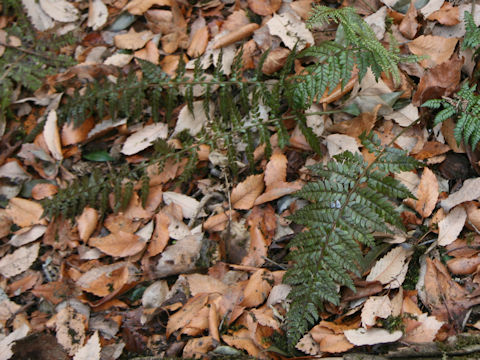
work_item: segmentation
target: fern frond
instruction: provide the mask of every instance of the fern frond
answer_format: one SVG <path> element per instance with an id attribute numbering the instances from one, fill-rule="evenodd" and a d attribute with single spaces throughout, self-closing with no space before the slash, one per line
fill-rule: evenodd
<path id="1" fill-rule="evenodd" d="M 427 101 L 421 106 L 436 109 L 443 108 L 436 114 L 434 123 L 438 124 L 452 117 L 457 120 L 454 131 L 454 135 L 458 144 L 463 141 L 475 148 L 480 140 L 480 96 L 476 94 L 476 84 L 470 87 L 467 82 L 462 85 L 460 90 L 451 98 L 435 99 Z"/>
<path id="2" fill-rule="evenodd" d="M 345 152 L 336 156 L 324 166 L 319 165 L 309 168 L 320 180 L 306 184 L 296 195 L 307 200 L 311 203 L 290 216 L 294 222 L 305 226 L 306 230 L 295 237 L 289 245 L 291 251 L 290 256 L 293 264 L 284 277 L 284 282 L 293 286 L 289 296 L 292 302 L 287 317 L 287 334 L 290 344 L 295 345 L 299 339 L 318 319 L 318 311 L 326 300 L 337 305 L 339 301 L 338 288 L 344 286 L 355 289 L 349 273 L 359 274 L 362 255 L 359 245 L 373 246 L 374 242 L 373 231 L 392 232 L 389 224 L 403 230 L 403 225 L 392 200 L 398 197 L 412 197 L 411 193 L 397 180 L 388 175 L 392 172 L 412 170 L 424 165 L 397 149 L 382 146 L 378 137 L 372 134 L 361 136 L 362 144 L 375 155 L 375 160 L 369 165 L 360 154 Z M 307 314 L 303 313 L 305 308 L 310 309 Z"/>
<path id="3" fill-rule="evenodd" d="M 476 25 L 473 17 L 471 13 L 467 11 L 464 12 L 465 31 L 465 35 L 463 39 L 462 46 L 462 50 L 469 49 L 477 50 L 480 44 L 480 28 Z"/>

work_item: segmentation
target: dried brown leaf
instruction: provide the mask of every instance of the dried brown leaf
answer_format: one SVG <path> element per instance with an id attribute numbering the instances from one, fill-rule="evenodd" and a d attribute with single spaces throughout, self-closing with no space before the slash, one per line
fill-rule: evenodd
<path id="1" fill-rule="evenodd" d="M 416 196 L 418 200 L 415 201 L 415 210 L 424 218 L 429 217 L 432 213 L 434 209 L 438 199 L 439 192 L 439 188 L 437 179 L 435 175 L 430 169 L 426 167 L 423 172 L 417 192 Z"/>
<path id="2" fill-rule="evenodd" d="M 264 188 L 263 174 L 259 174 L 257 175 L 252 175 L 248 177 L 242 182 L 235 187 L 232 191 L 231 196 L 231 200 L 233 208 L 241 210 L 247 210 L 251 209 L 254 205 L 256 199 L 262 192 Z"/>
<path id="3" fill-rule="evenodd" d="M 104 237 L 100 237 L 90 238 L 89 245 L 97 248 L 106 254 L 117 257 L 123 257 L 135 255 L 144 249 L 146 242 L 142 240 L 139 236 L 134 234 L 121 231 L 117 232 L 119 233 L 113 233 L 108 235 Z"/>
<path id="4" fill-rule="evenodd" d="M 428 57 L 420 62 L 421 65 L 426 68 L 432 68 L 448 60 L 452 55 L 458 40 L 457 38 L 446 38 L 438 36 L 428 35 L 422 35 L 409 42 L 407 45 L 410 51 L 414 54 L 420 56 L 424 56 Z"/>

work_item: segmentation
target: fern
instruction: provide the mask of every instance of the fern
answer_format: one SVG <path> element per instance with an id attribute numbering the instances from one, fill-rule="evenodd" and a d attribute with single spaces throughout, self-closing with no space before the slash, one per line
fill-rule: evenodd
<path id="1" fill-rule="evenodd" d="M 187 181 L 196 172 L 196 149 L 199 144 L 205 144 L 226 154 L 231 172 L 235 177 L 239 162 L 249 163 L 251 171 L 255 168 L 253 152 L 260 145 L 264 144 L 266 157 L 270 156 L 272 149 L 270 138 L 273 133 L 277 133 L 279 145 L 283 147 L 288 144 L 289 134 L 285 125 L 285 119 L 294 118 L 314 152 L 321 153 L 320 145 L 317 137 L 307 125 L 308 109 L 314 101 L 340 84 L 345 85 L 350 79 L 356 66 L 361 78 L 369 67 L 378 78 L 383 70 L 395 79 L 399 79 L 398 63 L 415 59 L 400 55 L 398 49 L 385 49 L 368 26 L 351 8 L 333 9 L 319 6 L 315 8 L 312 23 L 332 20 L 338 23 L 344 39 L 341 43 L 332 41 L 309 48 L 299 53 L 294 48 L 280 72 L 273 77 L 264 75 L 261 70 L 268 53 L 264 54 L 254 72 L 242 72 L 241 52 L 234 58 L 230 75 L 224 74 L 221 53 L 213 71 L 206 71 L 201 68 L 200 61 L 196 62 L 193 71 L 187 71 L 185 64 L 180 63 L 174 76 L 167 76 L 159 66 L 138 59 L 142 73 L 132 71 L 130 75 L 118 75 L 114 83 L 107 77 L 90 83 L 67 99 L 58 112 L 60 121 L 72 121 L 79 126 L 88 116 L 100 120 L 107 116 L 114 118 L 128 118 L 129 123 L 150 121 L 170 121 L 175 107 L 184 103 L 192 111 L 194 101 L 202 101 L 208 121 L 201 132 L 195 136 L 182 139 L 183 149 L 176 151 L 157 148 L 148 162 L 129 168 L 135 179 L 141 179 L 142 189 L 146 189 L 147 179 L 146 168 L 156 162 L 161 166 L 170 158 L 179 159 L 187 154 L 190 160 L 180 180 Z M 306 57 L 316 57 L 316 63 L 307 67 L 304 73 L 293 75 L 294 60 Z M 46 208 L 57 199 L 45 201 Z M 78 197 L 87 196 L 79 190 Z M 68 83 L 58 90 L 65 91 Z M 214 116 L 210 116 L 213 104 Z M 111 185 L 101 185 L 111 189 Z M 88 193 L 88 189 L 78 188 Z M 142 199 L 146 196 L 143 190 Z M 56 210 L 48 213 L 56 214 Z"/>
<path id="2" fill-rule="evenodd" d="M 359 275 L 362 256 L 360 245 L 372 246 L 375 242 L 372 233 L 376 231 L 391 232 L 389 225 L 403 229 L 402 222 L 391 199 L 414 197 L 399 181 L 389 176 L 389 173 L 412 170 L 423 165 L 400 150 L 392 147 L 382 147 L 379 138 L 371 134 L 367 136 L 363 134 L 360 138 L 366 149 L 375 155 L 375 160 L 369 165 L 360 155 L 347 152 L 338 155 L 325 166 L 319 165 L 311 167 L 313 174 L 319 176 L 320 180 L 306 184 L 296 195 L 311 202 L 310 204 L 294 213 L 290 218 L 295 222 L 305 226 L 307 230 L 297 235 L 290 243 L 292 266 L 285 275 L 284 282 L 293 286 L 290 295 L 291 303 L 287 318 L 287 335 L 290 344 L 295 345 L 303 334 L 319 319 L 319 311 L 325 301 L 339 305 L 338 286 L 345 286 L 355 289 L 349 273 Z"/>
<path id="3" fill-rule="evenodd" d="M 343 35 L 343 41 L 327 41 L 315 46 L 308 48 L 300 53 L 297 57 L 316 57 L 316 63 L 306 68 L 304 74 L 296 77 L 291 85 L 293 89 L 293 106 L 303 108 L 309 108 L 314 100 L 325 93 L 332 92 L 339 83 L 343 86 L 350 80 L 355 65 L 358 69 L 360 82 L 370 67 L 377 80 L 383 72 L 392 76 L 396 83 L 400 83 L 400 73 L 398 67 L 399 63 L 417 61 L 419 57 L 402 55 L 392 38 L 390 49 L 386 49 L 377 39 L 374 32 L 362 18 L 350 7 L 335 9 L 324 6 L 318 5 L 314 8 L 308 23 L 310 27 L 324 24 L 331 21 L 339 24 L 339 30 Z"/>
<path id="4" fill-rule="evenodd" d="M 463 141 L 475 148 L 480 140 L 480 96 L 475 93 L 476 85 L 469 86 L 468 83 L 464 83 L 459 91 L 451 98 L 444 97 L 443 99 L 432 99 L 425 102 L 422 106 L 434 109 L 438 109 L 443 108 L 435 115 L 435 125 L 440 123 L 452 117 L 456 119 L 456 123 L 454 131 L 454 135 L 458 144 Z"/>
<path id="5" fill-rule="evenodd" d="M 470 12 L 465 11 L 464 15 L 465 29 L 465 34 L 462 45 L 462 50 L 469 49 L 475 50 L 475 56 L 478 52 L 478 48 L 480 44 L 480 28 L 475 24 L 473 16 Z"/>

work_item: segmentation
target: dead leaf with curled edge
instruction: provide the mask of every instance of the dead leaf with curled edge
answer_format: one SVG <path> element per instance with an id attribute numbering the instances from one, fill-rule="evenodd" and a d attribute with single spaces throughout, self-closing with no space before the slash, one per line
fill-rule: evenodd
<path id="1" fill-rule="evenodd" d="M 445 246 L 450 244 L 457 239 L 464 226 L 467 215 L 465 209 L 461 206 L 457 206 L 448 213 L 447 216 L 438 223 L 439 232 L 438 243 L 441 246 Z"/>
<path id="2" fill-rule="evenodd" d="M 89 239 L 96 227 L 98 222 L 99 216 L 98 211 L 90 207 L 85 207 L 81 215 L 77 218 L 77 222 L 78 232 L 81 240 L 85 242 Z"/>
<path id="3" fill-rule="evenodd" d="M 12 254 L 4 255 L 0 260 L 0 272 L 4 277 L 9 278 L 20 274 L 25 271 L 34 263 L 37 258 L 40 247 L 38 242 L 30 246 L 24 246 L 16 250 Z"/>
<path id="4" fill-rule="evenodd" d="M 255 14 L 263 16 L 267 16 L 272 14 L 277 11 L 280 7 L 282 3 L 282 0 L 248 0 L 248 5 L 249 7 Z"/>
<path id="5" fill-rule="evenodd" d="M 263 303 L 267 299 L 273 284 L 273 276 L 270 271 L 263 269 L 259 269 L 249 279 L 244 291 L 244 299 L 239 305 L 247 307 L 255 307 Z"/>
<path id="6" fill-rule="evenodd" d="M 431 21 L 436 21 L 441 24 L 447 26 L 452 26 L 456 25 L 460 23 L 460 12 L 459 7 L 454 6 L 449 2 L 445 2 L 440 9 L 430 14 L 427 19 Z"/>
<path id="7" fill-rule="evenodd" d="M 149 9 L 153 6 L 155 5 L 160 6 L 170 6 L 171 4 L 171 0 L 132 0 L 125 6 L 125 10 L 126 10 L 133 15 L 142 15 Z"/>
<path id="8" fill-rule="evenodd" d="M 137 235 L 130 233 L 122 231 L 117 232 L 119 233 L 113 233 L 104 237 L 90 238 L 89 245 L 97 248 L 101 251 L 111 256 L 120 257 L 125 257 L 134 255 L 138 253 L 143 250 L 147 243 Z"/>
<path id="9" fill-rule="evenodd" d="M 406 249 L 400 245 L 391 250 L 382 258 L 376 262 L 366 279 L 368 281 L 378 281 L 390 288 L 398 288 L 403 282 L 405 278 L 406 272 L 408 269 L 409 258 L 412 253 L 411 249 Z"/>
<path id="10" fill-rule="evenodd" d="M 452 193 L 445 199 L 440 202 L 440 206 L 446 211 L 450 211 L 455 206 L 464 202 L 475 200 L 480 198 L 480 177 L 476 178 L 468 179 L 464 181 L 462 188 L 456 192 Z"/>
<path id="11" fill-rule="evenodd" d="M 391 315 L 392 311 L 392 305 L 388 296 L 389 295 L 383 296 L 372 296 L 368 298 L 363 307 L 361 315 L 362 321 L 362 326 L 365 328 L 371 328 L 376 324 L 377 318 L 381 318 L 386 319 Z"/>
<path id="12" fill-rule="evenodd" d="M 439 187 L 437 179 L 434 173 L 430 169 L 426 167 L 423 171 L 416 195 L 417 199 L 413 201 L 415 210 L 419 213 L 422 218 L 426 218 L 430 216 L 434 209 L 438 199 L 439 193 Z"/>
<path id="13" fill-rule="evenodd" d="M 237 331 L 236 331 L 230 335 L 222 335 L 222 340 L 229 345 L 239 349 L 247 351 L 249 355 L 254 356 L 252 357 L 258 358 L 261 356 L 261 352 L 259 348 L 255 344 L 251 337 L 249 330 L 243 328 Z"/>
<path id="14" fill-rule="evenodd" d="M 98 330 L 88 339 L 86 344 L 78 350 L 73 359 L 74 360 L 100 360 L 100 353 L 101 349 L 99 337 Z"/>
<path id="15" fill-rule="evenodd" d="M 377 344 L 394 342 L 400 339 L 403 335 L 402 331 L 396 330 L 398 331 L 390 332 L 388 330 L 376 328 L 372 328 L 367 330 L 363 328 L 360 328 L 355 330 L 347 330 L 344 332 L 345 336 L 349 342 L 357 346 L 369 345 L 373 345 Z"/>
<path id="16" fill-rule="evenodd" d="M 420 62 L 421 65 L 426 68 L 430 68 L 440 64 L 448 60 L 452 55 L 458 40 L 457 38 L 447 38 L 439 36 L 427 35 L 422 35 L 409 42 L 407 45 L 410 51 L 417 56 L 424 56 L 428 57 Z"/>
<path id="17" fill-rule="evenodd" d="M 87 327 L 88 319 L 82 314 L 78 312 L 71 306 L 66 306 L 57 313 L 54 318 L 57 342 L 64 347 L 68 352 L 70 356 L 73 356 L 83 345 L 85 341 L 85 330 Z"/>
<path id="18" fill-rule="evenodd" d="M 404 36 L 408 39 L 413 39 L 418 31 L 419 25 L 418 21 L 416 19 L 417 15 L 417 11 L 413 1 L 410 4 L 409 8 L 403 19 L 399 25 L 399 30 L 402 34 Z"/>
<path id="19" fill-rule="evenodd" d="M 170 316 L 167 324 L 166 331 L 166 336 L 167 338 L 174 332 L 186 326 L 196 317 L 198 313 L 207 303 L 209 299 L 209 294 L 205 293 L 201 293 L 191 298 L 190 298 L 184 306 L 174 314 Z"/>

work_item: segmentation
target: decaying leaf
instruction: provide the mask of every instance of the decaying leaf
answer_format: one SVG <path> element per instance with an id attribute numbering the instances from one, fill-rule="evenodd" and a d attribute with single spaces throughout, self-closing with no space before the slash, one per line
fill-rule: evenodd
<path id="1" fill-rule="evenodd" d="M 62 345 L 68 352 L 72 356 L 77 353 L 79 349 L 83 347 L 85 340 L 85 330 L 87 326 L 88 319 L 82 314 L 78 312 L 71 306 L 67 306 L 61 309 L 55 316 L 54 321 L 55 319 L 56 336 L 58 343 Z"/>
<path id="2" fill-rule="evenodd" d="M 100 360 L 100 353 L 101 349 L 98 331 L 95 332 L 88 340 L 86 344 L 77 351 L 73 359 L 74 360 Z"/>
<path id="3" fill-rule="evenodd" d="M 103 252 L 109 255 L 117 257 L 122 257 L 131 256 L 136 254 L 143 250 L 147 243 L 141 239 L 138 235 L 133 234 L 122 231 L 120 231 L 117 233 L 111 234 L 104 237 L 100 237 L 90 238 L 89 245 L 97 248 Z"/>
<path id="4" fill-rule="evenodd" d="M 369 345 L 373 345 L 377 344 L 394 342 L 400 339 L 403 335 L 402 331 L 396 330 L 398 331 L 390 332 L 388 330 L 376 328 L 372 328 L 367 330 L 363 328 L 361 328 L 354 330 L 346 330 L 344 333 L 348 341 L 357 346 Z"/>
<path id="5" fill-rule="evenodd" d="M 455 206 L 464 202 L 475 200 L 480 198 L 480 176 L 479 178 L 469 179 L 465 180 L 461 189 L 451 194 L 445 199 L 440 202 L 440 204 L 445 211 L 449 211 Z"/>
<path id="6" fill-rule="evenodd" d="M 459 39 L 453 38 L 447 38 L 430 35 L 422 35 L 409 42 L 407 45 L 410 51 L 414 54 L 420 56 L 426 56 L 427 58 L 421 61 L 423 67 L 430 68 L 440 64 L 448 60 L 452 54 Z"/>
<path id="7" fill-rule="evenodd" d="M 75 6 L 69 2 L 65 0 L 39 0 L 40 5 L 43 11 L 51 17 L 56 20 L 60 22 L 68 22 L 77 21 L 79 14 L 79 12 Z"/>
<path id="8" fill-rule="evenodd" d="M 101 28 L 106 22 L 108 18 L 108 10 L 106 6 L 102 0 L 91 0 L 90 3 L 88 15 L 88 20 L 87 25 L 93 29 L 93 30 L 97 30 Z"/>
<path id="9" fill-rule="evenodd" d="M 409 258 L 413 251 L 405 249 L 403 246 L 397 246 L 390 251 L 374 265 L 366 279 L 368 281 L 378 281 L 384 284 L 389 284 L 388 288 L 398 288 L 403 283 L 408 267 Z"/>
<path id="10" fill-rule="evenodd" d="M 439 230 L 438 245 L 445 246 L 450 244 L 457 239 L 464 226 L 467 215 L 465 209 L 461 206 L 457 206 L 449 212 L 445 218 L 438 223 Z"/>
<path id="11" fill-rule="evenodd" d="M 30 246 L 24 246 L 16 250 L 11 254 L 3 256 L 0 260 L 0 272 L 4 277 L 9 278 L 19 274 L 27 270 L 33 263 L 37 259 L 40 246 L 38 242 Z"/>
<path id="12" fill-rule="evenodd" d="M 296 46 L 297 50 L 301 50 L 309 44 L 313 44 L 314 42 L 313 35 L 306 27 L 304 22 L 294 14 L 290 12 L 286 12 L 280 15 L 275 14 L 272 19 L 267 22 L 267 25 L 272 35 L 276 35 L 280 37 L 285 45 L 291 50 Z"/>
<path id="13" fill-rule="evenodd" d="M 231 200 L 233 208 L 243 210 L 247 210 L 252 208 L 256 199 L 262 192 L 264 188 L 263 174 L 256 175 L 252 175 L 248 177 L 242 182 L 235 187 L 232 191 L 231 196 Z"/>
<path id="14" fill-rule="evenodd" d="M 166 139 L 168 132 L 168 128 L 167 124 L 163 123 L 154 124 L 145 126 L 128 137 L 125 142 L 122 148 L 122 153 L 126 155 L 132 155 L 137 153 L 151 146 L 153 142 L 157 139 Z"/>
<path id="15" fill-rule="evenodd" d="M 438 188 L 438 183 L 437 179 L 435 175 L 429 168 L 425 168 L 422 174 L 419 186 L 417 192 L 416 196 L 418 200 L 415 201 L 415 210 L 424 218 L 429 217 L 432 213 L 435 207 L 438 197 L 439 193 Z"/>
<path id="16" fill-rule="evenodd" d="M 362 326 L 367 329 L 375 325 L 377 318 L 381 318 L 385 319 L 391 315 L 392 311 L 392 305 L 388 296 L 386 295 L 384 296 L 372 296 L 368 298 L 363 307 L 362 312 Z"/>

